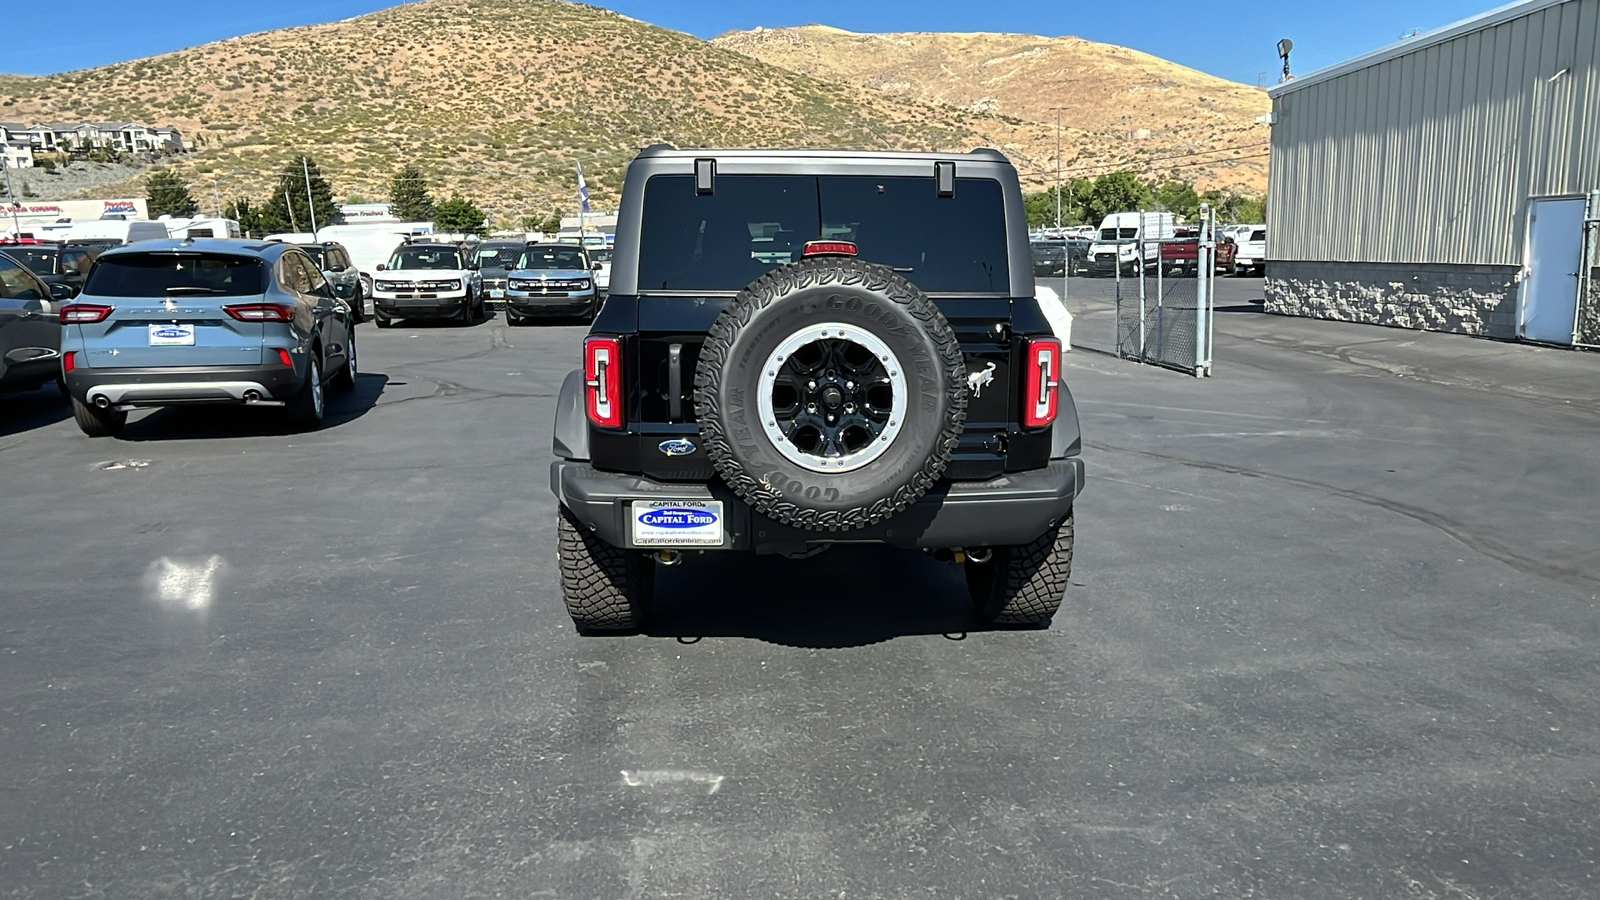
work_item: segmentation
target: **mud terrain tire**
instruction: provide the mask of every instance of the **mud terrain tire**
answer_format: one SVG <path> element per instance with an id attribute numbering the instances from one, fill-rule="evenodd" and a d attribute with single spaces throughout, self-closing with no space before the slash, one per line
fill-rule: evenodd
<path id="1" fill-rule="evenodd" d="M 704 446 L 719 476 L 756 512 L 791 527 L 833 532 L 857 529 L 883 520 L 913 505 L 942 476 L 964 427 L 969 389 L 960 344 L 938 307 L 917 287 L 888 268 L 845 257 L 817 257 L 775 269 L 746 287 L 715 321 L 703 345 L 695 373 L 694 402 Z M 852 406 L 828 406 L 842 415 L 849 409 L 902 413 L 867 425 L 887 431 L 838 432 L 824 450 L 800 438 L 802 415 L 815 422 L 819 416 L 796 411 L 794 420 L 782 423 L 762 414 L 761 396 L 779 397 L 770 379 L 786 360 L 800 361 L 800 350 L 784 357 L 784 349 L 822 325 L 845 325 L 855 346 L 835 341 L 824 369 L 842 372 L 845 356 L 869 348 L 861 373 L 878 357 L 884 361 L 874 379 L 903 378 L 903 395 L 890 403 L 849 395 Z M 852 374 L 852 388 L 869 379 Z M 801 397 L 795 409 L 805 408 L 810 395 Z M 846 465 L 845 471 L 827 471 L 829 465 Z M 803 347 L 829 344 L 821 339 Z"/>

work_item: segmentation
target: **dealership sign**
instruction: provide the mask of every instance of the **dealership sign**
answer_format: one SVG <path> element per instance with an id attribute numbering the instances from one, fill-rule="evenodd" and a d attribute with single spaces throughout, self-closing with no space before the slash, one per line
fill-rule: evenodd
<path id="1" fill-rule="evenodd" d="M 120 198 L 115 199 L 44 201 L 21 201 L 9 204 L 0 204 L 5 220 L 4 225 L 9 227 L 12 214 L 17 217 L 19 224 L 36 226 L 54 224 L 63 220 L 79 221 L 96 220 L 111 216 L 124 217 L 131 219 L 148 219 L 147 201 L 141 198 Z"/>

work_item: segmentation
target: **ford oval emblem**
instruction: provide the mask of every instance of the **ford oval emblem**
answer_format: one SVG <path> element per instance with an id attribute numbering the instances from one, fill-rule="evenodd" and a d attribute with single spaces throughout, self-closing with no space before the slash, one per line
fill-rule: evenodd
<path id="1" fill-rule="evenodd" d="M 666 456 L 671 457 L 691 454 L 697 449 L 695 444 L 690 440 L 681 438 L 662 441 L 657 448 Z"/>
<path id="2" fill-rule="evenodd" d="M 638 516 L 639 521 L 647 526 L 669 528 L 701 528 L 717 524 L 719 516 L 706 510 L 677 507 L 668 507 L 646 511 Z"/>

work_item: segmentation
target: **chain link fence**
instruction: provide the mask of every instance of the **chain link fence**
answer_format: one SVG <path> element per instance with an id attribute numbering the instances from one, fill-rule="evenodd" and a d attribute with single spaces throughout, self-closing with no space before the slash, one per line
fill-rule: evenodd
<path id="1" fill-rule="evenodd" d="M 1582 257 L 1579 272 L 1579 294 L 1576 319 L 1574 329 L 1574 346 L 1600 350 L 1600 191 L 1590 195 L 1586 218 Z"/>
<path id="2" fill-rule="evenodd" d="M 1211 373 L 1212 318 L 1215 259 L 1214 215 L 1203 207 L 1198 224 L 1172 230 L 1161 216 L 1140 213 L 1134 236 L 1094 242 L 1089 252 L 1088 277 L 1064 279 L 1062 290 L 1075 301 L 1110 306 L 1115 312 L 1115 353 L 1120 357 L 1205 377 Z"/>

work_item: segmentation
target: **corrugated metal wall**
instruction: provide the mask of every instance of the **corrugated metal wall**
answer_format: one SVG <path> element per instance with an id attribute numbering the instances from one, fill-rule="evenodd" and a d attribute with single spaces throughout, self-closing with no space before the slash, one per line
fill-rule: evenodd
<path id="1" fill-rule="evenodd" d="M 1571 0 L 1275 97 L 1268 213 L 1270 258 L 1288 260 L 1520 265 L 1528 196 L 1584 193 L 1600 187 L 1600 0 Z"/>

